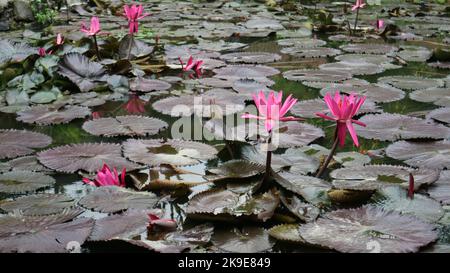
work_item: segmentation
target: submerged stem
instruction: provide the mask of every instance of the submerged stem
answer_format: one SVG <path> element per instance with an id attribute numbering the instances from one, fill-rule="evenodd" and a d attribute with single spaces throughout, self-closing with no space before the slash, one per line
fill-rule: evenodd
<path id="1" fill-rule="evenodd" d="M 272 152 L 270 146 L 272 139 L 272 134 L 273 133 L 269 132 L 269 137 L 267 143 L 267 149 L 266 164 L 266 168 L 263 180 L 263 183 L 268 182 L 271 175 L 271 170 Z"/>
<path id="2" fill-rule="evenodd" d="M 130 36 L 130 40 L 128 49 L 127 58 L 129 61 L 130 59 L 132 47 L 132 45 L 134 41 L 134 36 L 133 34 L 129 34 Z"/>
<path id="3" fill-rule="evenodd" d="M 334 137 L 334 141 L 331 149 L 329 154 L 326 159 L 324 163 L 317 174 L 316 175 L 317 178 L 321 178 L 320 177 L 326 169 L 328 165 L 333 157 L 336 151 L 338 144 L 339 141 L 338 136 L 338 126 L 336 126 Z"/>
<path id="4" fill-rule="evenodd" d="M 99 49 L 97 41 L 96 35 L 93 35 L 94 44 L 96 52 L 97 58 L 99 61 L 101 60 L 99 52 Z"/>
<path id="5" fill-rule="evenodd" d="M 357 8 L 356 16 L 354 26 L 354 32 L 356 32 L 356 30 L 359 14 L 359 8 Z"/>

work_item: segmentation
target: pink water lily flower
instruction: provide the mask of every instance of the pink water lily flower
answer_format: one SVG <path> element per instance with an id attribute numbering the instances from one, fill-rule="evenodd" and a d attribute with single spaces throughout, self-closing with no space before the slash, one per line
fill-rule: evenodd
<path id="1" fill-rule="evenodd" d="M 358 148 L 359 144 L 357 135 L 353 126 L 353 122 L 361 126 L 365 126 L 367 125 L 357 120 L 352 119 L 357 113 L 365 101 L 366 96 L 358 97 L 353 93 L 348 96 L 346 95 L 341 96 L 337 90 L 333 98 L 329 92 L 325 95 L 324 99 L 333 117 L 328 116 L 322 113 L 316 113 L 316 115 L 323 118 L 327 120 L 332 120 L 337 122 L 337 136 L 341 147 L 345 144 L 346 132 L 348 130 L 354 143 Z"/>
<path id="2" fill-rule="evenodd" d="M 56 43 L 57 45 L 61 45 L 64 44 L 64 37 L 60 34 L 62 33 L 58 33 L 56 39 Z"/>
<path id="3" fill-rule="evenodd" d="M 376 29 L 381 30 L 379 29 L 383 28 L 384 24 L 384 21 L 380 19 L 377 19 L 376 24 L 375 22 L 376 28 Z"/>
<path id="4" fill-rule="evenodd" d="M 94 17 L 91 18 L 89 30 L 86 26 L 84 22 L 81 23 L 81 28 L 80 30 L 85 33 L 89 36 L 94 36 L 100 33 L 101 30 L 99 18 L 94 16 Z"/>
<path id="5" fill-rule="evenodd" d="M 276 93 L 273 91 L 271 91 L 266 99 L 263 91 L 261 91 L 257 94 L 253 94 L 253 99 L 256 106 L 258 110 L 259 115 L 258 116 L 246 113 L 241 116 L 243 118 L 250 118 L 262 120 L 265 120 L 265 129 L 269 132 L 271 132 L 274 126 L 280 121 L 289 121 L 302 120 L 302 119 L 289 116 L 285 116 L 290 109 L 294 106 L 297 101 L 298 100 L 289 95 L 285 100 L 283 104 L 282 99 L 283 94 L 282 91 Z"/>
<path id="6" fill-rule="evenodd" d="M 181 65 L 182 66 L 182 70 L 186 72 L 191 71 L 195 71 L 195 72 L 197 76 L 201 76 L 202 72 L 202 66 L 204 62 L 205 61 L 199 60 L 194 60 L 194 59 L 191 55 L 186 64 L 186 66 L 180 57 L 178 58 Z"/>
<path id="7" fill-rule="evenodd" d="M 120 179 L 117 171 L 115 167 L 112 172 L 110 168 L 107 164 L 104 164 L 101 170 L 97 172 L 97 174 L 95 180 L 93 181 L 87 178 L 83 178 L 82 181 L 87 184 L 98 187 L 105 186 L 116 186 L 125 187 L 125 181 L 126 169 L 124 168 L 121 173 Z"/>
<path id="8" fill-rule="evenodd" d="M 365 5 L 364 0 L 356 0 L 355 5 L 352 6 L 352 11 L 354 11 L 358 9 L 363 8 L 366 4 Z"/>
<path id="9" fill-rule="evenodd" d="M 176 221 L 172 219 L 162 219 L 156 215 L 150 213 L 149 215 L 148 213 L 149 221 L 149 228 L 153 228 L 154 226 L 158 226 L 166 229 L 170 229 L 171 230 L 176 229 L 177 225 Z"/>
<path id="10" fill-rule="evenodd" d="M 151 14 L 149 13 L 143 13 L 144 9 L 142 5 L 131 5 L 133 6 L 124 5 L 124 16 L 128 19 L 129 33 L 133 34 L 138 32 L 138 20 L 139 20 Z"/>
<path id="11" fill-rule="evenodd" d="M 44 49 L 46 48 L 42 48 L 42 47 L 38 49 L 38 53 L 40 57 L 45 57 L 47 54 L 46 50 Z"/>

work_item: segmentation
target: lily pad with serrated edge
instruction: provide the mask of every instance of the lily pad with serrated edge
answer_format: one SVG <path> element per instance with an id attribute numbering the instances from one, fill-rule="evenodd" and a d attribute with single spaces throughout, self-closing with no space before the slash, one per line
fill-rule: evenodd
<path id="1" fill-rule="evenodd" d="M 330 115 L 330 111 L 323 99 L 312 99 L 310 100 L 305 100 L 297 102 L 290 110 L 291 113 L 297 116 L 308 118 L 319 118 L 315 113 L 322 113 Z M 357 114 L 372 113 L 376 113 L 382 111 L 375 103 L 367 99 L 357 113 Z"/>
<path id="2" fill-rule="evenodd" d="M 263 78 L 276 75 L 280 73 L 280 71 L 274 68 L 268 66 L 258 65 L 228 65 L 228 66 L 212 70 L 216 74 L 215 77 L 223 79 L 231 79 L 235 80 L 242 79 L 253 79 L 258 80 L 259 78 Z"/>
<path id="3" fill-rule="evenodd" d="M 342 168 L 334 170 L 330 173 L 330 176 L 333 180 L 333 186 L 338 189 L 355 190 L 374 190 L 388 186 L 397 185 L 405 188 L 409 188 L 409 174 L 413 174 L 415 190 L 424 185 L 429 185 L 435 182 L 438 178 L 439 172 L 432 169 L 416 169 L 408 167 L 391 165 L 366 165 L 347 168 Z"/>
<path id="4" fill-rule="evenodd" d="M 437 121 L 440 122 L 448 124 L 450 123 L 450 107 L 446 107 L 442 108 L 439 108 L 432 111 L 427 114 L 426 117 L 428 119 L 432 119 Z"/>
<path id="5" fill-rule="evenodd" d="M 341 51 L 337 49 L 332 48 L 320 47 L 311 48 L 297 47 L 287 47 L 280 50 L 281 53 L 291 55 L 298 58 L 319 58 L 332 57 L 337 55 L 341 53 Z"/>
<path id="6" fill-rule="evenodd" d="M 44 148 L 52 143 L 52 139 L 48 136 L 44 134 L 25 130 L 19 130 L 9 129 L 7 130 L 0 130 L 0 159 L 10 158 L 14 158 L 20 156 L 27 155 L 33 153 L 33 149 L 38 148 Z"/>
<path id="7" fill-rule="evenodd" d="M 385 71 L 385 69 L 383 66 L 367 62 L 359 61 L 361 62 L 351 62 L 339 61 L 341 62 L 327 63 L 319 65 L 319 69 L 324 70 L 343 71 L 351 73 L 353 75 L 371 75 L 381 73 Z"/>
<path id="8" fill-rule="evenodd" d="M 389 210 L 396 211 L 402 214 L 411 215 L 416 217 L 424 221 L 432 223 L 432 222 L 436 222 L 444 215 L 444 211 L 439 202 L 424 195 L 416 193 L 414 193 L 413 198 L 409 198 L 407 190 L 396 186 L 392 187 L 388 187 L 380 189 L 377 192 L 372 198 L 375 206 L 377 206 L 385 210 Z"/>
<path id="9" fill-rule="evenodd" d="M 428 194 L 434 199 L 441 202 L 441 203 L 445 205 L 449 205 L 450 203 L 450 171 L 448 170 L 443 170 L 440 174 L 439 179 L 432 185 L 428 188 Z"/>
<path id="10" fill-rule="evenodd" d="M 389 145 L 386 150 L 386 154 L 390 157 L 400 160 L 411 166 L 438 169 L 450 168 L 450 142 L 445 140 L 442 141 L 426 142 L 417 142 L 399 141 Z"/>
<path id="11" fill-rule="evenodd" d="M 94 219 L 88 218 L 80 218 L 67 222 L 71 218 L 64 215 L 50 215 L 48 216 L 8 216 L 0 217 L 0 224 L 3 228 L 0 228 L 0 252 L 16 252 L 23 253 L 27 252 L 42 253 L 60 253 L 69 252 L 70 242 L 76 242 L 78 246 L 83 244 L 91 232 L 94 223 Z"/>
<path id="12" fill-rule="evenodd" d="M 300 226 L 300 236 L 307 242 L 311 244 L 333 249 L 342 252 L 372 252 L 395 253 L 417 252 L 420 247 L 427 245 L 437 239 L 437 233 L 434 229 L 433 225 L 426 223 L 412 216 L 404 215 L 394 211 L 387 211 L 371 206 L 364 206 L 364 207 L 353 209 L 343 209 L 330 212 L 324 215 L 315 222 L 310 223 Z"/>
<path id="13" fill-rule="evenodd" d="M 430 88 L 434 88 L 441 87 L 445 84 L 442 79 L 434 78 L 426 78 L 414 76 L 388 76 L 384 77 L 378 78 L 378 82 L 384 84 L 388 84 L 400 89 L 405 90 L 416 90 Z"/>
<path id="14" fill-rule="evenodd" d="M 398 48 L 394 46 L 386 44 L 376 44 L 372 43 L 368 44 L 358 43 L 359 44 L 354 43 L 356 44 L 346 44 L 339 47 L 346 52 L 355 53 L 374 54 L 378 54 L 382 55 L 392 53 L 398 50 Z"/>
<path id="15" fill-rule="evenodd" d="M 0 209 L 9 212 L 20 211 L 21 214 L 26 215 L 43 215 L 54 214 L 62 212 L 66 209 L 70 208 L 75 206 L 75 200 L 67 195 L 61 194 L 53 194 L 46 193 L 42 194 L 38 194 L 34 195 L 23 196 L 11 201 L 7 201 L 0 203 Z"/>
<path id="16" fill-rule="evenodd" d="M 27 123 L 42 125 L 51 125 L 56 124 L 67 123 L 75 119 L 80 118 L 84 118 L 92 114 L 88 107 L 72 105 L 63 106 L 59 105 L 55 107 L 46 105 L 38 105 L 21 111 L 17 113 L 17 120 L 22 122 Z"/>
<path id="17" fill-rule="evenodd" d="M 212 238 L 213 244 L 220 249 L 228 252 L 247 253 L 256 253 L 266 251 L 272 248 L 274 244 L 269 237 L 269 233 L 265 229 L 257 227 L 244 227 L 241 229 L 233 228 L 226 230 L 216 230 Z"/>
<path id="18" fill-rule="evenodd" d="M 106 118 L 100 118 L 88 121 L 83 124 L 82 128 L 91 134 L 99 136 L 117 136 L 121 135 L 132 136 L 142 136 L 158 134 L 161 130 L 168 127 L 168 124 L 160 119 L 143 116 L 121 116 Z"/>
<path id="19" fill-rule="evenodd" d="M 438 139 L 446 138 L 450 136 L 450 129 L 440 124 L 437 124 L 427 120 L 405 115 L 385 113 L 377 114 L 366 115 L 359 119 L 359 121 L 365 123 L 367 127 L 356 126 L 355 128 L 358 135 L 368 139 L 375 139 L 385 141 L 392 141 L 400 139 L 417 139 L 421 138 Z"/>
<path id="20" fill-rule="evenodd" d="M 270 236 L 271 236 L 278 240 L 282 241 L 305 244 L 306 243 L 300 235 L 299 230 L 300 225 L 296 224 L 283 224 L 272 227 L 268 231 Z"/>
<path id="21" fill-rule="evenodd" d="M 103 186 L 96 189 L 88 194 L 79 201 L 79 204 L 84 207 L 95 211 L 107 213 L 112 213 L 132 208 L 133 209 L 152 209 L 158 200 L 158 197 L 154 194 L 150 192 L 139 192 L 116 186 Z"/>
<path id="22" fill-rule="evenodd" d="M 137 162 L 151 166 L 154 166 L 162 164 L 168 164 L 176 166 L 182 166 L 199 164 L 201 161 L 211 159 L 215 157 L 218 151 L 212 146 L 202 143 L 193 141 L 175 140 L 150 139 L 144 140 L 129 139 L 129 140 L 123 143 L 123 148 L 125 156 L 131 160 Z"/>
<path id="23" fill-rule="evenodd" d="M 82 144 L 74 144 L 62 146 L 43 151 L 38 154 L 38 160 L 45 166 L 58 172 L 71 173 L 81 170 L 91 173 L 101 169 L 104 164 L 107 164 L 111 169 L 114 168 L 121 170 L 124 168 L 131 170 L 138 168 L 140 166 L 129 161 L 122 157 L 121 146 L 120 144 L 108 143 L 86 143 Z"/>
<path id="24" fill-rule="evenodd" d="M 303 82 L 303 81 L 316 82 L 337 82 L 346 80 L 352 78 L 351 74 L 347 72 L 338 71 L 324 70 L 318 70 L 300 69 L 298 70 L 290 70 L 283 72 L 283 77 L 288 80 L 298 81 Z"/>
<path id="25" fill-rule="evenodd" d="M 449 87 L 441 88 L 429 88 L 417 90 L 413 92 L 409 95 L 411 99 L 417 101 L 421 102 L 432 103 L 439 106 L 446 106 L 444 107 L 450 106 L 450 85 Z"/>
<path id="26" fill-rule="evenodd" d="M 400 51 L 396 53 L 398 57 L 399 57 L 406 61 L 413 62 L 426 62 L 432 55 L 432 51 L 431 51 L 425 47 L 417 46 L 406 46 L 404 45 L 400 47 L 401 49 Z"/>
<path id="27" fill-rule="evenodd" d="M 22 156 L 24 157 L 19 157 L 8 161 L 0 163 L 0 172 L 15 171 L 27 171 L 42 172 L 48 174 L 54 172 L 41 164 L 40 164 L 36 156 Z"/>
<path id="28" fill-rule="evenodd" d="M 130 86 L 130 90 L 135 91 L 144 92 L 161 91 L 169 89 L 171 86 L 170 84 L 164 81 L 160 80 L 150 79 L 139 77 L 130 81 L 129 86 Z"/>
<path id="29" fill-rule="evenodd" d="M 37 53 L 38 49 L 29 45 L 25 43 L 20 42 L 16 42 L 6 39 L 0 39 L 0 67 L 9 62 L 20 62 L 24 60 L 29 56 Z"/>
<path id="30" fill-rule="evenodd" d="M 21 193 L 32 192 L 42 188 L 53 186 L 55 184 L 55 180 L 50 176 L 41 173 L 28 171 L 11 171 L 0 174 L 0 192 L 15 194 Z"/>
<path id="31" fill-rule="evenodd" d="M 386 84 L 379 84 L 357 85 L 356 86 L 349 84 L 334 84 L 320 90 L 320 94 L 324 96 L 328 93 L 334 94 L 338 89 L 341 93 L 346 93 L 348 94 L 353 93 L 361 95 L 366 96 L 367 100 L 362 106 L 362 109 L 366 105 L 368 101 L 379 103 L 386 103 L 400 100 L 405 97 L 405 92 L 399 89 Z"/>
<path id="32" fill-rule="evenodd" d="M 232 86 L 233 90 L 234 90 L 239 93 L 242 94 L 250 95 L 255 93 L 256 92 L 262 91 L 267 95 L 271 90 L 271 89 L 267 87 L 266 83 L 262 83 L 254 80 L 242 79 L 244 80 L 237 80 L 233 82 Z M 254 91 L 257 90 L 259 91 Z"/>
<path id="33" fill-rule="evenodd" d="M 102 76 L 104 76 L 106 72 L 102 65 L 99 63 L 90 61 L 88 57 L 78 53 L 68 53 L 61 59 L 58 65 L 58 74 L 59 74 L 67 78 L 76 85 L 77 85 L 81 92 L 85 92 L 89 91 L 97 87 L 102 80 Z"/>
<path id="34" fill-rule="evenodd" d="M 211 181 L 216 181 L 225 179 L 229 179 L 236 178 L 234 179 L 246 178 L 254 176 L 263 173 L 265 170 L 265 166 L 260 164 L 244 160 L 232 160 L 225 162 L 217 167 L 213 168 L 208 168 L 207 171 L 209 174 L 204 177 Z"/>
<path id="35" fill-rule="evenodd" d="M 119 44 L 118 52 L 121 59 L 124 59 L 128 57 L 128 53 L 130 53 L 130 58 L 136 58 L 143 57 L 152 53 L 154 49 L 154 47 L 147 45 L 147 43 L 140 41 L 136 39 L 130 35 L 125 35 L 122 39 Z"/>
<path id="36" fill-rule="evenodd" d="M 326 45 L 326 43 L 324 40 L 307 38 L 287 38 L 285 39 L 281 39 L 277 40 L 277 44 L 284 47 L 289 47 L 308 48 L 313 48 L 320 47 Z"/>
<path id="37" fill-rule="evenodd" d="M 317 207 L 311 204 L 304 202 L 298 197 L 294 194 L 291 196 L 289 196 L 285 193 L 281 192 L 280 195 L 280 199 L 284 206 L 292 213 L 303 221 L 305 222 L 309 222 L 313 221 L 318 217 L 320 213 L 320 209 Z"/>
<path id="38" fill-rule="evenodd" d="M 277 54 L 273 53 L 265 52 L 235 52 L 233 53 L 229 53 L 221 55 L 220 58 L 221 59 L 227 62 L 232 63 L 241 63 L 258 64 L 274 62 L 281 60 L 281 56 Z"/>
<path id="39" fill-rule="evenodd" d="M 370 156 L 357 152 L 341 152 L 334 155 L 333 158 L 344 167 L 352 167 L 365 165 L 370 163 L 371 159 Z"/>

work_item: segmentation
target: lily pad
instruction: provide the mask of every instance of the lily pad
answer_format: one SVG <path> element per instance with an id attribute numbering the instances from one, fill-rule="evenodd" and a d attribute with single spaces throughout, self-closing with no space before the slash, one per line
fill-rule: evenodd
<path id="1" fill-rule="evenodd" d="M 85 92 L 89 91 L 97 87 L 100 81 L 102 81 L 102 77 L 106 72 L 102 65 L 96 62 L 92 62 L 85 56 L 78 53 L 69 53 L 64 56 L 58 65 L 59 69 L 58 73 L 63 76 L 67 78 L 79 87 L 80 91 Z"/>
<path id="2" fill-rule="evenodd" d="M 424 138 L 437 139 L 448 138 L 450 135 L 450 129 L 440 124 L 437 124 L 427 120 L 405 115 L 385 113 L 380 114 L 366 115 L 359 119 L 359 121 L 365 123 L 366 127 L 357 126 L 356 131 L 359 136 L 369 139 L 375 139 L 385 141 L 392 141 L 400 139 L 415 139 Z"/>
<path id="3" fill-rule="evenodd" d="M 284 47 L 289 47 L 308 48 L 313 48 L 320 47 L 326 45 L 326 43 L 324 40 L 307 38 L 285 38 L 287 39 L 283 39 L 277 40 L 277 44 Z"/>
<path id="4" fill-rule="evenodd" d="M 415 217 L 404 215 L 394 211 L 387 211 L 371 206 L 365 206 L 357 209 L 343 209 L 330 212 L 326 214 L 315 222 L 306 224 L 300 227 L 300 236 L 305 239 L 308 243 L 330 248 L 342 252 L 373 252 L 394 253 L 417 252 L 419 248 L 437 240 L 437 233 L 434 229 L 433 225 L 423 222 Z"/>
<path id="5" fill-rule="evenodd" d="M 441 141 L 427 142 L 417 142 L 399 141 L 392 144 L 387 147 L 386 152 L 387 155 L 395 159 L 402 160 L 407 164 L 412 166 L 429 168 L 436 169 L 450 168 L 450 142 L 445 140 Z"/>
<path id="6" fill-rule="evenodd" d="M 114 118 L 100 118 L 88 121 L 83 124 L 82 128 L 91 134 L 99 136 L 107 136 L 107 137 L 123 135 L 130 136 L 142 136 L 158 134 L 161 130 L 168 127 L 167 123 L 159 119 L 142 116 L 136 116 L 118 116 Z"/>
<path id="7" fill-rule="evenodd" d="M 27 252 L 42 253 L 60 253 L 69 252 L 70 242 L 76 242 L 81 246 L 89 235 L 94 224 L 94 219 L 88 218 L 79 218 L 69 222 L 64 223 L 68 217 L 57 215 L 51 215 L 49 216 L 8 216 L 0 217 L 0 224 L 2 227 L 0 231 L 0 252 L 16 252 L 23 253 Z"/>
<path id="8" fill-rule="evenodd" d="M 216 73 L 215 77 L 223 79 L 231 79 L 235 80 L 242 79 L 254 79 L 256 80 L 278 74 L 280 71 L 274 68 L 268 66 L 258 65 L 230 65 L 225 67 L 214 69 L 213 72 Z"/>
<path id="9" fill-rule="evenodd" d="M 438 177 L 438 171 L 430 169 L 415 169 L 407 167 L 390 165 L 366 165 L 347 168 L 336 169 L 330 173 L 330 177 L 333 178 L 333 186 L 339 189 L 354 190 L 366 191 L 374 190 L 388 186 L 398 185 L 406 189 L 409 187 L 409 174 L 413 175 L 415 183 L 414 184 L 416 190 L 420 188 L 423 185 L 428 185 L 434 183 Z"/>
<path id="10" fill-rule="evenodd" d="M 375 54 L 381 54 L 379 55 L 389 54 L 397 51 L 398 49 L 397 47 L 390 45 L 386 44 L 382 44 L 368 43 L 366 44 L 360 43 L 356 44 L 347 44 L 340 46 L 341 49 L 347 52 L 354 53 Z"/>
<path id="11" fill-rule="evenodd" d="M 320 213 L 320 209 L 317 207 L 311 204 L 303 202 L 302 200 L 295 195 L 289 196 L 285 194 L 281 194 L 280 199 L 286 208 L 296 216 L 305 222 L 309 222 L 313 221 L 318 217 Z"/>
<path id="12" fill-rule="evenodd" d="M 217 167 L 213 168 L 208 168 L 207 172 L 211 173 L 204 177 L 209 180 L 214 181 L 226 179 L 230 179 L 234 178 L 235 179 L 246 178 L 254 176 L 263 173 L 265 170 L 265 166 L 260 164 L 244 160 L 231 160 L 224 163 Z"/>
<path id="13" fill-rule="evenodd" d="M 427 120 L 428 119 L 432 119 L 443 123 L 449 124 L 450 122 L 450 107 L 445 107 L 443 108 L 439 108 L 432 111 L 426 115 Z"/>
<path id="14" fill-rule="evenodd" d="M 405 97 L 405 92 L 399 89 L 386 84 L 370 84 L 364 85 L 342 84 L 336 83 L 338 84 L 332 84 L 328 87 L 322 88 L 319 93 L 324 96 L 327 92 L 333 94 L 337 89 L 342 93 L 355 93 L 367 97 L 367 101 L 362 105 L 361 112 L 365 105 L 366 106 L 368 101 L 379 103 L 386 103 L 400 100 Z"/>
<path id="15" fill-rule="evenodd" d="M 26 171 L 12 171 L 0 174 L 0 192 L 15 194 L 21 193 L 32 192 L 37 190 L 43 188 L 51 186 L 55 184 L 55 180 L 50 176 L 41 173 Z"/>
<path id="16" fill-rule="evenodd" d="M 313 99 L 311 100 L 305 100 L 297 102 L 290 110 L 294 115 L 307 118 L 318 118 L 317 113 L 330 114 L 330 111 L 323 99 Z M 359 110 L 357 114 L 372 113 L 376 113 L 382 111 L 375 103 L 367 99 Z"/>
<path id="17" fill-rule="evenodd" d="M 132 37 L 131 35 L 127 35 L 122 38 L 122 39 L 119 44 L 119 56 L 122 60 L 128 57 L 128 53 L 130 52 L 130 56 L 132 59 L 135 58 L 143 57 L 152 53 L 154 49 L 152 46 L 149 46 L 145 43 Z"/>
<path id="18" fill-rule="evenodd" d="M 393 186 L 395 187 L 388 187 L 378 190 L 377 194 L 373 198 L 375 205 L 385 210 L 389 210 L 396 211 L 400 213 L 414 216 L 426 222 L 436 222 L 444 215 L 444 211 L 439 202 L 424 195 L 415 193 L 412 199 L 408 197 L 407 191 L 408 190 Z"/>
<path id="19" fill-rule="evenodd" d="M 46 193 L 42 194 L 31 195 L 20 197 L 14 200 L 0 203 L 0 209 L 9 212 L 20 211 L 21 214 L 26 215 L 44 215 L 61 213 L 65 210 L 75 206 L 75 200 L 67 195 L 61 194 L 51 194 Z"/>
<path id="20" fill-rule="evenodd" d="M 47 173 L 51 173 L 53 171 L 40 164 L 36 156 L 22 156 L 24 157 L 19 157 L 8 161 L 0 163 L 0 172 L 13 171 L 30 171 Z"/>
<path id="21" fill-rule="evenodd" d="M 291 70 L 283 72 L 283 77 L 289 80 L 304 82 L 304 81 L 313 82 L 337 82 L 346 80 L 352 77 L 351 73 L 339 71 L 323 70 L 316 70 L 300 69 L 298 70 Z"/>
<path id="22" fill-rule="evenodd" d="M 445 84 L 442 79 L 432 78 L 426 78 L 414 76 L 388 76 L 384 77 L 378 78 L 378 82 L 384 84 L 389 84 L 397 88 L 404 90 L 416 90 L 430 88 L 434 88 L 441 87 Z"/>
<path id="23" fill-rule="evenodd" d="M 272 248 L 274 244 L 269 237 L 268 233 L 265 229 L 256 227 L 245 227 L 241 229 L 235 228 L 228 230 L 220 230 L 215 232 L 212 241 L 214 245 L 223 250 L 228 252 L 247 253 L 254 253 L 263 252 L 268 250 Z"/>
<path id="24" fill-rule="evenodd" d="M 103 186 L 96 189 L 88 194 L 79 201 L 79 204 L 84 207 L 98 212 L 111 213 L 129 209 L 152 209 L 158 200 L 158 197 L 154 194 L 150 192 L 139 192 L 115 186 Z"/>
<path id="25" fill-rule="evenodd" d="M 442 204 L 449 205 L 450 203 L 450 171 L 446 170 L 442 171 L 441 172 L 439 178 L 433 185 L 428 188 L 428 194 L 434 199 L 441 202 Z"/>
<path id="26" fill-rule="evenodd" d="M 256 64 L 269 63 L 279 61 L 281 58 L 281 56 L 277 54 L 273 53 L 263 52 L 234 52 L 236 53 L 231 53 L 225 54 L 220 56 L 220 59 L 230 63 L 237 63 Z"/>
<path id="27" fill-rule="evenodd" d="M 44 134 L 25 130 L 17 130 L 11 129 L 9 130 L 0 130 L 0 159 L 11 158 L 30 154 L 34 152 L 33 149 L 38 148 L 44 148 L 52 143 L 52 139 L 48 136 Z"/>
<path id="28" fill-rule="evenodd" d="M 29 56 L 37 53 L 37 48 L 32 47 L 25 43 L 18 42 L 14 42 L 10 40 L 4 39 L 0 39 L 0 66 L 2 66 L 8 62 L 20 62 L 24 60 Z"/>
<path id="29" fill-rule="evenodd" d="M 383 66 L 367 62 L 362 61 L 358 62 L 351 62 L 339 61 L 341 62 L 328 63 L 320 65 L 319 64 L 319 69 L 323 70 L 327 70 L 338 71 L 348 72 L 354 75 L 371 75 L 381 73 L 385 71 L 385 70 Z"/>
<path id="30" fill-rule="evenodd" d="M 83 118 L 90 115 L 92 113 L 88 107 L 72 105 L 63 106 L 61 105 L 49 106 L 51 105 L 38 105 L 24 110 L 17 113 L 17 120 L 25 123 L 29 123 L 41 125 L 48 125 L 66 123 L 78 118 Z"/>
<path id="31" fill-rule="evenodd" d="M 130 81 L 129 86 L 130 84 L 130 90 L 135 91 L 144 92 L 161 91 L 169 89 L 171 86 L 170 84 L 164 81 L 160 80 L 150 79 L 139 77 Z"/>
<path id="32" fill-rule="evenodd" d="M 334 160 L 335 160 L 343 166 L 346 167 L 351 167 L 362 166 L 370 163 L 371 159 L 369 156 L 358 152 L 340 152 L 333 156 Z"/>
<path id="33" fill-rule="evenodd" d="M 86 143 L 84 144 L 73 144 L 54 148 L 38 153 L 38 160 L 44 165 L 49 168 L 59 172 L 70 173 L 74 173 L 79 170 L 82 170 L 91 173 L 95 172 L 101 169 L 104 164 L 106 164 L 111 168 L 132 170 L 138 168 L 138 165 L 128 161 L 122 156 L 121 145 L 112 143 Z"/>
<path id="34" fill-rule="evenodd" d="M 299 229 L 300 225 L 296 224 L 281 224 L 283 225 L 279 225 L 275 226 L 268 230 L 270 236 L 271 236 L 278 240 L 282 241 L 298 243 L 306 243 L 302 237 L 300 235 Z"/>
<path id="35" fill-rule="evenodd" d="M 412 100 L 429 103 L 432 103 L 439 106 L 446 106 L 444 107 L 450 106 L 450 87 L 442 88 L 435 87 L 435 88 L 431 87 L 433 88 L 429 88 L 417 90 L 411 93 L 410 92 L 410 97 Z"/>
<path id="36" fill-rule="evenodd" d="M 432 56 L 432 52 L 428 49 L 426 47 L 416 46 L 410 46 L 412 45 L 406 46 L 404 45 L 400 47 L 401 49 L 398 53 L 397 51 L 397 56 L 401 58 L 406 61 L 415 62 L 425 62 Z"/>
<path id="37" fill-rule="evenodd" d="M 155 139 L 141 140 L 131 139 L 123 143 L 124 149 L 124 153 L 126 157 L 133 161 L 151 166 L 156 166 L 162 164 L 168 164 L 178 166 L 193 165 L 201 163 L 201 161 L 211 159 L 215 157 L 218 151 L 213 147 L 203 143 L 193 141 L 175 140 L 170 140 L 165 141 L 161 139 Z"/>
<path id="38" fill-rule="evenodd" d="M 337 49 L 332 48 L 320 47 L 311 48 L 297 47 L 287 47 L 280 50 L 280 52 L 284 54 L 288 54 L 298 58 L 319 58 L 332 57 L 337 55 L 341 53 L 341 51 Z"/>

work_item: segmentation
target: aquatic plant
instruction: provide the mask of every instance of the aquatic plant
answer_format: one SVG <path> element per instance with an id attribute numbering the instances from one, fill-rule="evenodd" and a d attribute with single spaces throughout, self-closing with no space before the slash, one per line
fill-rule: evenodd
<path id="1" fill-rule="evenodd" d="M 152 229 L 156 226 L 166 229 L 172 230 L 177 228 L 177 223 L 175 220 L 171 219 L 163 219 L 154 214 L 150 213 L 149 215 L 148 213 L 149 221 L 148 228 L 151 229 Z"/>
<path id="2" fill-rule="evenodd" d="M 127 59 L 129 59 L 131 54 L 131 50 L 134 38 L 134 34 L 138 32 L 139 25 L 138 20 L 139 20 L 151 14 L 149 13 L 143 13 L 144 10 L 142 5 L 131 5 L 133 6 L 124 5 L 124 16 L 128 19 L 129 35 L 131 36 L 131 40 L 129 44 L 129 48 L 128 52 Z"/>
<path id="3" fill-rule="evenodd" d="M 99 18 L 94 16 L 95 17 L 92 17 L 90 22 L 90 26 L 88 29 L 83 21 L 81 24 L 81 28 L 80 30 L 93 38 L 95 48 L 97 59 L 101 60 L 100 59 L 99 49 L 97 39 L 97 35 L 101 34 L 101 28 L 99 20 Z"/>
<path id="4" fill-rule="evenodd" d="M 366 4 L 365 5 L 364 0 L 356 0 L 355 4 L 353 5 L 351 10 L 354 11 L 356 10 L 356 14 L 354 26 L 354 31 L 356 31 L 357 24 L 359 15 L 359 9 L 363 8 Z"/>
<path id="5" fill-rule="evenodd" d="M 124 168 L 121 173 L 120 179 L 116 168 L 115 168 L 111 171 L 110 167 L 106 164 L 104 164 L 101 170 L 98 171 L 96 177 L 93 181 L 87 178 L 83 178 L 82 181 L 87 184 L 98 187 L 105 186 L 116 186 L 125 187 L 125 181 L 126 169 Z"/>
<path id="6" fill-rule="evenodd" d="M 182 67 L 182 71 L 187 72 L 192 71 L 196 72 L 195 73 L 198 79 L 202 74 L 202 66 L 204 62 L 205 61 L 199 60 L 194 60 L 192 56 L 190 56 L 190 57 L 185 65 L 181 58 L 182 57 L 178 57 L 180 63 Z M 192 74 L 188 75 L 192 78 L 193 77 Z"/>

